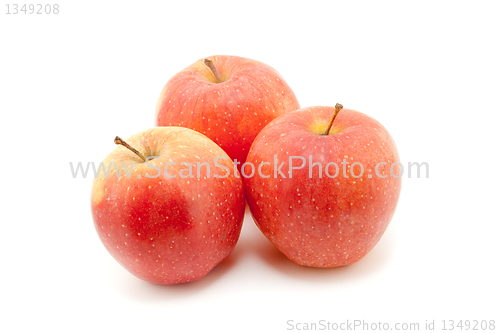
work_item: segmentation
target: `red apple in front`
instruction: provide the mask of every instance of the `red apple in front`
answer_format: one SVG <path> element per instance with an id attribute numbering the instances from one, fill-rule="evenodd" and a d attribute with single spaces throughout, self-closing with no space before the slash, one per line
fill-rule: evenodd
<path id="1" fill-rule="evenodd" d="M 261 129 L 275 118 L 288 112 L 299 109 L 299 104 L 292 90 L 278 72 L 266 64 L 250 59 L 233 56 L 212 56 L 200 60 L 187 67 L 171 78 L 164 87 L 160 94 L 156 107 L 156 122 L 158 126 L 182 126 L 201 132 L 210 138 L 226 151 L 232 160 L 236 159 L 242 164 L 245 160 L 252 142 Z"/>
<path id="2" fill-rule="evenodd" d="M 131 148 L 119 146 L 106 157 L 103 164 L 108 172 L 107 176 L 102 170 L 94 181 L 91 196 L 91 206 L 94 224 L 100 239 L 110 254 L 127 270 L 141 279 L 159 284 L 173 284 L 197 280 L 204 276 L 231 253 L 239 237 L 244 215 L 245 204 L 242 180 L 233 176 L 234 165 L 225 152 L 206 136 L 186 128 L 176 127 L 162 127 L 143 131 L 124 141 L 118 138 L 116 142 Z"/>
<path id="3" fill-rule="evenodd" d="M 396 208 L 401 188 L 401 171 L 396 146 L 388 131 L 378 122 L 369 116 L 352 110 L 344 109 L 339 104 L 335 107 L 310 107 L 291 112 L 273 121 L 260 132 L 253 144 L 247 159 L 255 168 L 255 176 L 244 179 L 245 192 L 254 220 L 262 232 L 280 251 L 297 264 L 316 267 L 333 267 L 351 264 L 363 258 L 378 242 L 389 224 Z M 246 164 L 242 171 L 247 175 L 251 175 L 252 167 Z"/>

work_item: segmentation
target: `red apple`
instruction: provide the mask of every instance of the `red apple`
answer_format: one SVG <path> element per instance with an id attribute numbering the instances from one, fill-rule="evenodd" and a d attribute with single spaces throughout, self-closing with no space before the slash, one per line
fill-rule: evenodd
<path id="1" fill-rule="evenodd" d="M 159 97 L 156 107 L 156 122 L 158 126 L 180 126 L 190 128 L 205 134 L 225 150 L 232 160 L 237 159 L 240 164 L 244 162 L 253 141 L 262 128 L 275 118 L 290 111 L 297 110 L 300 106 L 292 90 L 278 72 L 266 64 L 250 59 L 233 56 L 212 56 L 198 61 L 183 70 L 171 78 L 164 87 Z"/>
<path id="2" fill-rule="evenodd" d="M 387 227 L 395 211 L 401 188 L 401 171 L 396 146 L 388 131 L 377 121 L 359 112 L 345 109 L 339 104 L 335 107 L 310 107 L 291 112 L 273 121 L 258 134 L 250 150 L 247 160 L 256 170 L 254 176 L 244 179 L 246 197 L 255 222 L 266 237 L 293 262 L 301 265 L 317 267 L 333 267 L 351 264 L 362 258 L 377 244 Z M 251 175 L 252 167 L 248 163 L 242 171 L 247 175 Z"/>
<path id="3" fill-rule="evenodd" d="M 111 170 L 107 176 L 102 170 L 94 181 L 91 196 L 91 207 L 95 227 L 102 242 L 110 254 L 127 270 L 141 279 L 159 284 L 173 284 L 197 280 L 204 276 L 231 253 L 239 237 L 245 209 L 242 179 L 234 177 L 234 165 L 225 152 L 206 136 L 186 128 L 178 127 L 161 127 L 144 131 L 132 136 L 125 142 L 117 137 L 116 143 L 129 147 L 119 146 L 107 156 L 103 163 L 104 167 Z M 124 167 L 121 173 L 116 172 L 120 167 Z"/>

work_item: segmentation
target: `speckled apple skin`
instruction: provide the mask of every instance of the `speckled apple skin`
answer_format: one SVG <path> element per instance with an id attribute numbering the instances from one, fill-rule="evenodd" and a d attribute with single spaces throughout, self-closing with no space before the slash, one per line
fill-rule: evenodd
<path id="1" fill-rule="evenodd" d="M 401 188 L 401 179 L 390 176 L 390 164 L 400 161 L 396 146 L 388 131 L 380 123 L 366 115 L 352 110 L 344 109 L 338 114 L 329 135 L 318 135 L 324 132 L 334 111 L 334 107 L 308 107 L 285 115 L 275 120 L 262 130 L 254 141 L 247 159 L 256 167 L 263 161 L 272 163 L 262 167 L 262 174 L 272 176 L 265 179 L 258 176 L 244 179 L 245 193 L 254 221 L 266 237 L 293 262 L 301 265 L 317 267 L 332 267 L 349 265 L 363 258 L 378 242 L 389 224 L 396 208 Z M 289 176 L 289 156 L 303 156 L 308 162 L 303 169 L 293 170 L 291 180 Z M 334 178 L 325 177 L 324 168 L 328 162 L 335 162 L 339 167 L 339 175 Z M 363 163 L 364 175 L 356 179 L 351 176 L 349 169 L 353 162 Z M 274 178 L 273 156 L 277 154 L 278 166 L 285 161 L 281 170 L 287 178 Z M 309 154 L 313 163 L 321 162 L 323 166 L 323 178 L 319 178 L 318 166 L 313 167 L 312 179 L 309 176 Z M 380 178 L 375 175 L 375 165 L 380 162 L 388 163 L 379 167 L 379 174 L 388 178 Z M 349 165 L 345 166 L 348 178 L 344 178 L 341 161 L 345 158 Z M 392 171 L 395 176 L 400 176 L 400 167 L 396 166 Z M 357 164 L 354 168 L 354 174 L 359 176 L 360 168 Z M 330 166 L 330 176 L 335 174 L 335 166 Z M 303 163 L 297 159 L 292 162 L 297 167 Z"/>
<path id="2" fill-rule="evenodd" d="M 244 216 L 245 203 L 242 180 L 234 177 L 233 164 L 228 158 L 217 162 L 229 168 L 232 173 L 226 178 L 215 178 L 214 174 L 225 175 L 226 171 L 215 167 L 214 157 L 227 156 L 224 151 L 204 135 L 186 128 L 174 127 L 163 127 L 147 130 L 132 136 L 125 141 L 147 156 L 160 156 L 147 162 L 161 169 L 161 177 L 148 179 L 144 175 L 157 176 L 157 170 L 148 166 L 135 154 L 123 146 L 118 146 L 104 161 L 106 166 L 111 162 L 135 164 L 131 177 L 127 178 L 124 173 L 118 178 L 114 169 L 107 179 L 102 175 L 94 180 L 91 198 L 92 217 L 99 237 L 110 254 L 125 268 L 140 279 L 159 284 L 176 284 L 200 279 L 231 253 L 238 240 Z M 188 167 L 180 162 L 193 162 L 193 178 L 180 178 L 179 171 Z M 210 162 L 211 177 L 206 179 L 206 166 L 200 168 L 200 178 L 197 177 L 196 162 Z M 169 179 L 163 171 L 165 163 L 176 162 L 168 167 L 168 173 L 178 177 Z"/>
<path id="3" fill-rule="evenodd" d="M 240 163 L 244 162 L 253 141 L 262 128 L 275 118 L 286 113 L 300 108 L 296 97 L 291 89 L 279 73 L 271 67 L 263 63 L 245 58 L 233 56 L 213 56 L 201 59 L 183 70 L 171 78 L 164 87 L 160 94 L 156 107 L 156 122 L 158 126 L 183 126 L 200 132 L 206 135 L 226 151 L 232 160 L 237 159 Z M 216 84 L 212 71 L 204 64 L 203 59 L 211 59 L 224 82 Z"/>

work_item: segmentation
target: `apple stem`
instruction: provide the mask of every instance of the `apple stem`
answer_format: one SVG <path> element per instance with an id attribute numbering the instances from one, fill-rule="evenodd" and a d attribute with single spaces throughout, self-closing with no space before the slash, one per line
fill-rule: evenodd
<path id="1" fill-rule="evenodd" d="M 339 112 L 343 109 L 343 105 L 342 105 L 338 103 L 335 106 L 335 111 L 328 125 L 328 126 L 323 135 L 328 135 L 335 119 Z"/>
<path id="2" fill-rule="evenodd" d="M 115 144 L 124 146 L 125 147 L 133 152 L 137 155 L 144 161 L 146 161 L 146 159 L 142 153 L 141 153 L 122 139 L 120 137 L 116 136 L 114 140 Z"/>
<path id="3" fill-rule="evenodd" d="M 204 59 L 204 63 L 212 72 L 215 78 L 217 84 L 218 83 L 222 83 L 223 81 L 219 74 L 219 73 L 214 64 L 212 60 L 208 59 Z"/>

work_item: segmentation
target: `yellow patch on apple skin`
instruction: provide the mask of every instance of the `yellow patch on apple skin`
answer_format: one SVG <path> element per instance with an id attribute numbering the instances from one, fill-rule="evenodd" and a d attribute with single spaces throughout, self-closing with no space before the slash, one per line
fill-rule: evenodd
<path id="1" fill-rule="evenodd" d="M 95 179 L 92 186 L 92 190 L 91 197 L 94 204 L 99 204 L 102 200 L 104 196 L 104 183 L 103 179 L 99 178 Z"/>
<path id="2" fill-rule="evenodd" d="M 316 134 L 321 135 L 323 135 L 328 125 L 328 122 L 323 120 L 318 119 L 314 121 L 313 121 L 309 127 L 308 128 L 309 131 Z M 335 121 L 329 132 L 329 135 L 334 135 L 339 133 L 342 132 L 343 128 L 339 126 L 336 126 Z"/>
<path id="3" fill-rule="evenodd" d="M 155 109 L 155 119 L 158 119 L 159 112 L 160 112 L 163 101 L 165 99 L 165 95 L 168 87 L 168 84 L 166 84 L 162 89 L 157 100 L 156 106 Z"/>
<path id="4" fill-rule="evenodd" d="M 199 60 L 187 68 L 193 70 L 194 70 L 195 75 L 209 82 L 213 83 L 217 83 L 215 77 L 209 68 L 205 65 L 204 60 L 205 59 L 209 59 L 215 62 L 215 57 L 208 57 Z M 221 75 L 223 82 L 227 80 L 228 79 L 223 77 L 224 72 L 222 72 L 219 68 L 220 66 L 215 65 L 218 70 L 220 76 Z"/>

